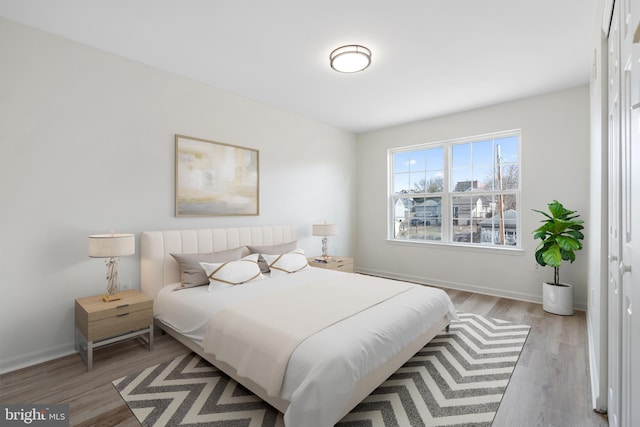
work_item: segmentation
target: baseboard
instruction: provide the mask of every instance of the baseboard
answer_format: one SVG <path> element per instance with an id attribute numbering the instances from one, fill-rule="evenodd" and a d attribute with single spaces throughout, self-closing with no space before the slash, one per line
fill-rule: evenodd
<path id="1" fill-rule="evenodd" d="M 26 368 L 72 354 L 76 353 L 75 347 L 75 343 L 69 343 L 52 348 L 39 351 L 5 360 L 0 361 L 0 374 L 11 372 Z"/>
<path id="2" fill-rule="evenodd" d="M 402 274 L 393 272 L 362 268 L 357 268 L 357 272 L 370 275 L 405 281 L 427 285 L 431 285 L 447 289 L 459 290 L 486 295 L 516 300 L 538 304 L 542 304 L 542 292 L 538 295 L 494 289 L 475 285 L 456 282 L 439 280 L 427 277 Z M 575 302 L 573 307 L 577 310 L 586 311 L 586 303 L 582 302 Z"/>

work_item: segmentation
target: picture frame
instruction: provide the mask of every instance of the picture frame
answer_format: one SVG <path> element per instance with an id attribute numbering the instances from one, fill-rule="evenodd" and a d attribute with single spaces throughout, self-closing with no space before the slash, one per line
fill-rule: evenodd
<path id="1" fill-rule="evenodd" d="M 176 217 L 189 216 L 242 216 L 259 215 L 259 150 L 176 134 L 175 139 L 175 213 Z"/>

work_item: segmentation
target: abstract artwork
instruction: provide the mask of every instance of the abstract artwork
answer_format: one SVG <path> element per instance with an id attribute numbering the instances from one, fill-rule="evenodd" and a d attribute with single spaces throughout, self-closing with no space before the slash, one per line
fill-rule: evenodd
<path id="1" fill-rule="evenodd" d="M 258 150 L 175 134 L 175 196 L 175 204 L 176 216 L 206 216 L 259 215 L 259 154 Z"/>

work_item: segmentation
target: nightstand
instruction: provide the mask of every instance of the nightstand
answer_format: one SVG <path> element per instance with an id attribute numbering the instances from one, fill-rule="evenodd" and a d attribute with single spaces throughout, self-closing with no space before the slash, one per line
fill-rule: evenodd
<path id="1" fill-rule="evenodd" d="M 308 258 L 309 265 L 313 267 L 322 268 L 346 272 L 353 273 L 353 258 L 336 256 L 335 257 L 331 257 L 325 261 L 317 261 L 322 259 L 322 257 L 316 257 Z"/>
<path id="2" fill-rule="evenodd" d="M 136 337 L 141 338 L 148 346 L 150 352 L 153 348 L 153 299 L 135 290 L 127 290 L 118 292 L 122 299 L 105 303 L 102 299 L 102 295 L 75 299 L 75 333 L 76 349 L 87 364 L 87 370 L 91 370 L 93 366 L 93 353 L 94 349 Z M 148 333 L 148 338 L 143 337 Z"/>

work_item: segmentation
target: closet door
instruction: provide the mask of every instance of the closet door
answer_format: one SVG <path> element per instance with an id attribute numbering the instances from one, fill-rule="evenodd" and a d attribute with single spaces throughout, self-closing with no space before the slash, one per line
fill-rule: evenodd
<path id="1" fill-rule="evenodd" d="M 637 84 L 634 80 L 637 76 L 638 63 L 632 59 L 633 33 L 631 26 L 631 0 L 622 0 L 620 12 L 620 35 L 621 39 L 620 48 L 620 55 L 623 65 L 620 90 L 621 98 L 621 111 L 620 158 L 619 168 L 620 180 L 620 222 L 619 235 L 620 253 L 618 266 L 621 294 L 621 324 L 620 369 L 621 375 L 620 392 L 620 425 L 626 427 L 632 427 L 631 418 L 632 403 L 631 396 L 631 375 L 633 371 L 631 355 L 632 332 L 632 303 L 631 258 L 633 253 L 632 224 L 632 195 L 631 191 L 632 175 L 631 153 L 633 133 L 637 133 L 638 127 L 633 120 L 638 114 L 633 112 L 634 103 L 639 101 L 636 96 Z"/>
<path id="2" fill-rule="evenodd" d="M 628 330 L 623 334 L 629 338 L 629 355 L 627 359 L 629 364 L 636 360 L 635 368 L 630 366 L 627 372 L 627 379 L 629 383 L 628 400 L 630 407 L 630 418 L 629 425 L 636 426 L 640 425 L 640 370 L 637 362 L 640 358 L 640 318 L 638 314 L 640 309 L 640 247 L 633 248 L 633 243 L 640 243 L 640 36 L 636 42 L 635 34 L 640 33 L 640 1 L 633 1 L 633 17 L 634 38 L 635 42 L 632 46 L 632 97 L 631 134 L 629 171 L 630 175 L 630 184 L 628 198 L 628 203 L 630 211 L 629 240 L 625 242 L 624 255 L 623 293 L 626 306 Z M 630 271 L 626 271 L 626 265 L 630 265 Z"/>
<path id="3" fill-rule="evenodd" d="M 620 287 L 620 273 L 619 269 L 620 247 L 619 231 L 620 223 L 620 123 L 620 54 L 619 3 L 615 1 L 608 41 L 608 68 L 609 76 L 608 99 L 609 132 L 608 151 L 609 156 L 608 173 L 609 180 L 608 197 L 609 206 L 608 217 L 609 246 L 608 289 L 608 386 L 607 401 L 609 423 L 611 427 L 620 427 L 621 356 L 620 352 L 621 344 L 621 309 L 622 295 Z"/>
<path id="4" fill-rule="evenodd" d="M 634 326 L 633 311 L 633 284 L 634 230 L 637 234 L 637 227 L 634 227 L 634 203 L 633 190 L 634 186 L 634 172 L 632 167 L 634 155 L 640 147 L 640 127 L 638 121 L 640 117 L 640 83 L 638 47 L 634 39 L 640 38 L 640 34 L 636 35 L 638 25 L 637 0 L 622 0 L 620 16 L 622 22 L 620 47 L 621 57 L 626 60 L 621 82 L 622 106 L 621 122 L 622 128 L 620 143 L 620 241 L 621 246 L 620 261 L 618 265 L 621 283 L 621 326 L 620 369 L 622 373 L 620 387 L 621 394 L 620 405 L 620 421 L 622 426 L 637 426 L 640 420 L 633 418 L 634 394 L 633 389 L 633 378 L 637 376 L 633 364 L 634 340 L 638 340 L 640 331 Z M 638 173 L 636 170 L 635 175 L 636 182 Z M 635 210 L 636 217 L 640 211 Z"/>
<path id="5" fill-rule="evenodd" d="M 619 267 L 622 281 L 622 387 L 622 417 L 624 426 L 640 426 L 640 375 L 637 363 L 640 358 L 640 320 L 638 315 L 634 315 L 634 306 L 637 311 L 640 306 L 640 289 L 638 289 L 640 277 L 640 251 L 634 244 L 639 242 L 640 222 L 640 70 L 640 0 L 625 0 L 626 13 L 625 20 L 628 26 L 624 41 L 625 53 L 629 58 L 630 67 L 627 92 L 629 93 L 629 107 L 627 111 L 628 138 L 622 142 L 621 162 L 622 184 L 621 200 L 622 214 L 621 232 L 622 244 L 622 255 Z"/>
<path id="6" fill-rule="evenodd" d="M 640 356 L 637 349 L 640 331 L 634 323 L 633 308 L 634 296 L 633 273 L 639 271 L 637 265 L 637 254 L 634 254 L 634 233 L 637 238 L 637 217 L 640 211 L 634 207 L 633 188 L 638 189 L 638 171 L 633 169 L 635 155 L 637 168 L 637 153 L 640 146 L 640 84 L 638 45 L 633 42 L 640 38 L 640 28 L 638 28 L 638 0 L 623 0 L 615 3 L 619 6 L 620 63 L 622 67 L 620 77 L 620 136 L 615 155 L 618 169 L 610 171 L 609 177 L 618 183 L 617 189 L 619 213 L 614 219 L 618 224 L 617 247 L 618 251 L 617 279 L 620 296 L 614 303 L 619 305 L 619 357 L 616 361 L 619 365 L 618 389 L 619 397 L 615 402 L 617 412 L 614 417 L 617 425 L 624 427 L 638 426 L 640 421 L 634 408 L 639 403 L 634 401 L 634 396 L 640 397 L 633 389 L 635 380 L 638 376 L 632 362 Z M 639 291 L 635 290 L 636 300 Z M 636 258 L 634 270 L 634 255 Z"/>

